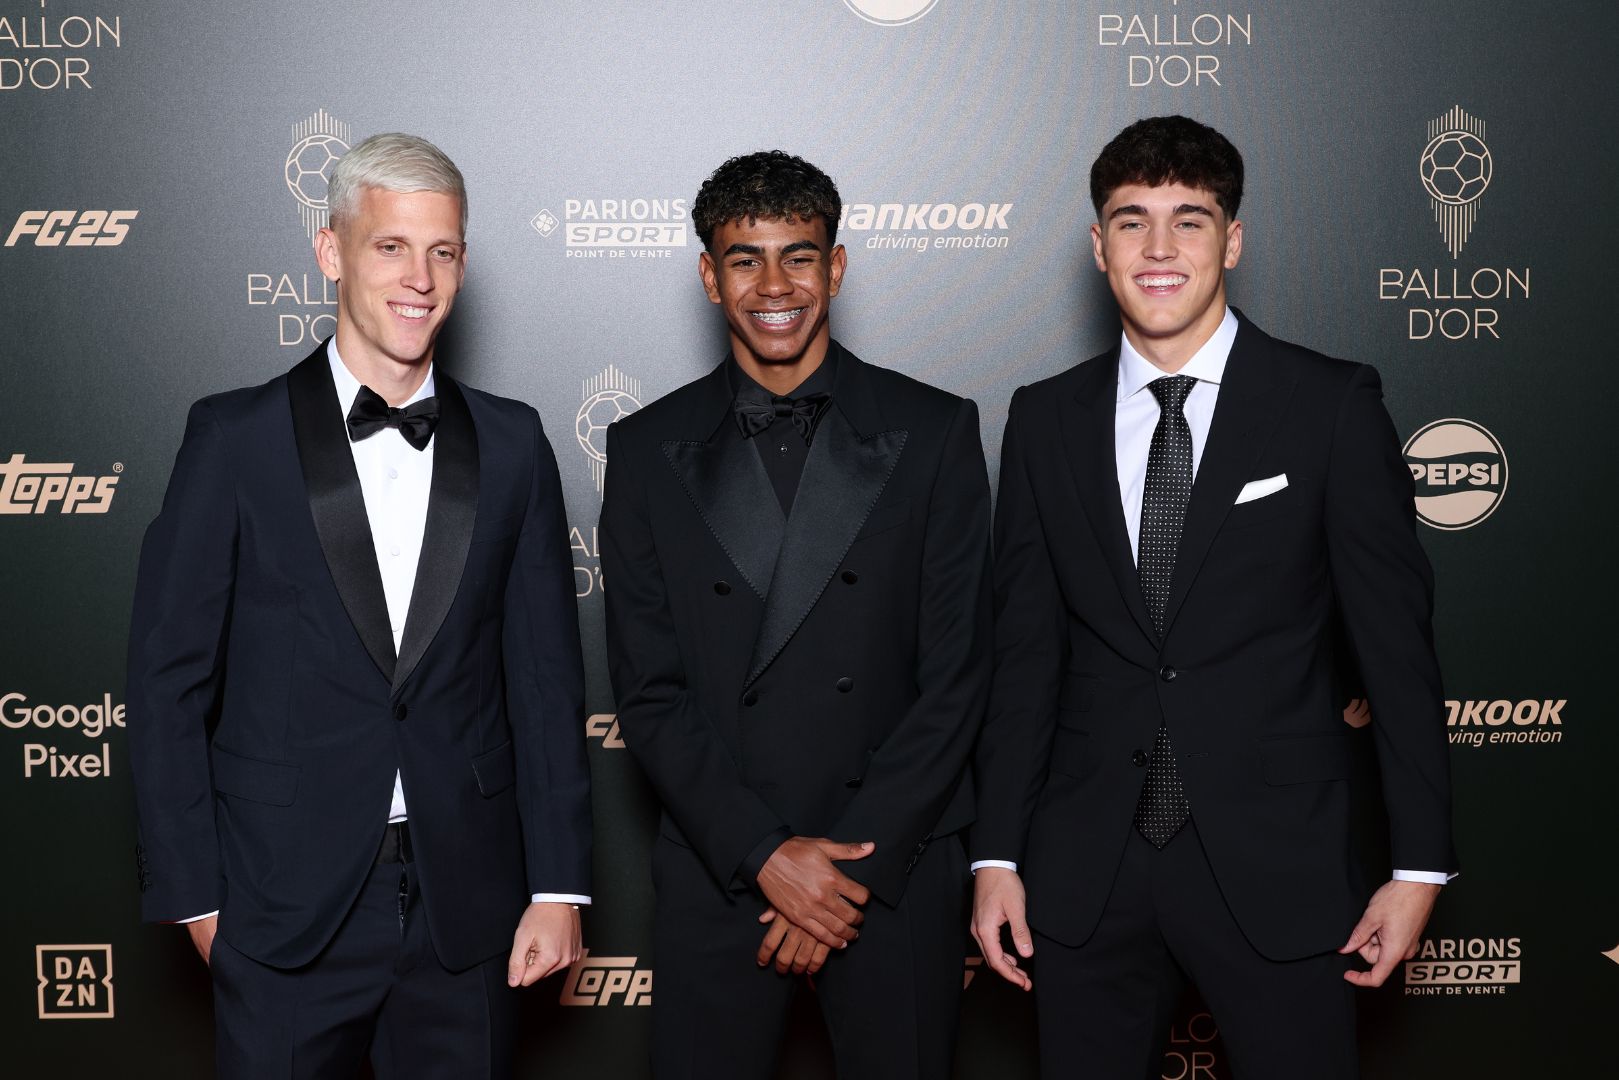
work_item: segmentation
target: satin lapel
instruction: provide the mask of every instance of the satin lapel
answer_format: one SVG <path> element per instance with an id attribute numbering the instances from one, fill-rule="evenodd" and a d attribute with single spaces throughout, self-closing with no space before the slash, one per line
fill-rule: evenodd
<path id="1" fill-rule="evenodd" d="M 455 599 L 464 570 L 478 506 L 480 473 L 477 434 L 461 387 L 441 372 L 435 381 L 441 416 L 434 435 L 434 457 L 425 532 L 393 682 L 396 691 L 410 676 L 436 634 Z"/>
<path id="2" fill-rule="evenodd" d="M 1275 364 L 1266 336 L 1244 320 L 1241 325 L 1223 375 L 1215 411 L 1190 498 L 1165 611 L 1165 639 L 1169 636 L 1175 619 L 1220 528 L 1271 437 L 1296 383 L 1296 375 Z"/>
<path id="3" fill-rule="evenodd" d="M 882 420 L 862 362 L 845 350 L 840 352 L 832 405 L 819 424 L 807 458 L 780 548 L 746 682 L 753 683 L 783 649 L 818 600 L 881 495 L 900 458 L 908 435 L 906 430 L 876 431 Z"/>
<path id="4" fill-rule="evenodd" d="M 751 589 L 762 601 L 769 593 L 786 523 L 770 480 L 751 441 L 735 438 L 730 425 L 730 391 L 723 364 L 708 376 L 696 416 L 704 431 L 697 439 L 663 442 L 662 449 L 706 525 Z"/>
<path id="5" fill-rule="evenodd" d="M 1118 481 L 1115 436 L 1118 352 L 1116 347 L 1112 353 L 1086 363 L 1087 379 L 1063 410 L 1062 434 L 1082 508 L 1117 584 L 1122 600 L 1154 652 L 1158 650 L 1158 639 L 1146 609 L 1124 517 Z"/>
<path id="6" fill-rule="evenodd" d="M 311 514 L 332 579 L 346 611 L 363 644 L 383 676 L 391 680 L 396 666 L 390 620 L 362 493 L 328 361 L 325 345 L 288 373 L 288 387 L 294 431 Z"/>

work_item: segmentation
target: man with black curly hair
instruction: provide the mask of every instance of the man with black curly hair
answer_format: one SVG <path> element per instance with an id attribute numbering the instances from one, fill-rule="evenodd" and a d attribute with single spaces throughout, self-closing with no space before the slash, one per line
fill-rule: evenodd
<path id="1" fill-rule="evenodd" d="M 971 819 L 973 798 L 966 764 L 987 695 L 989 667 L 989 492 L 974 403 L 862 361 L 831 338 L 828 309 L 842 282 L 847 254 L 834 240 L 842 205 L 831 178 L 800 158 L 772 151 L 728 160 L 703 186 L 694 205 L 703 287 L 728 321 L 731 352 L 712 372 L 611 427 L 601 533 L 610 664 L 624 738 L 654 784 L 665 809 L 654 852 L 656 1000 L 652 1055 L 658 1077 L 771 1076 L 797 974 L 812 972 L 841 1077 L 947 1077 L 962 977 L 967 874 L 959 832 Z"/>

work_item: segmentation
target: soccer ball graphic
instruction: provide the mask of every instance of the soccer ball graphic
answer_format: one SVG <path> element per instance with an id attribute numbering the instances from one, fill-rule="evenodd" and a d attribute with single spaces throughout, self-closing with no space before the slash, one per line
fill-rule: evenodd
<path id="1" fill-rule="evenodd" d="M 285 172 L 287 186 L 296 199 L 305 206 L 317 210 L 327 210 L 327 186 L 334 164 L 350 147 L 344 142 L 331 134 L 316 134 L 303 139 L 294 146 L 286 159 Z"/>
<path id="2" fill-rule="evenodd" d="M 1484 192 L 1491 180 L 1493 165 L 1489 149 L 1477 136 L 1465 131 L 1454 130 L 1443 133 L 1431 141 L 1422 153 L 1420 164 L 1420 177 L 1428 193 L 1439 202 L 1451 205 L 1461 205 L 1472 202 Z"/>
<path id="3" fill-rule="evenodd" d="M 594 461 L 606 463 L 605 441 L 606 429 L 612 423 L 638 410 L 642 405 L 633 395 L 621 390 L 609 389 L 598 392 L 586 400 L 579 410 L 576 420 L 576 436 L 580 445 Z"/>

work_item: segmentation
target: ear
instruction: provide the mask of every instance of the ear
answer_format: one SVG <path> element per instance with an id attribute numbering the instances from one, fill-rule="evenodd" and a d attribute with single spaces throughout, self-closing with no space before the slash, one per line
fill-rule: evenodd
<path id="1" fill-rule="evenodd" d="M 833 247 L 829 260 L 829 298 L 837 296 L 839 292 L 846 267 L 846 251 L 843 245 L 839 244 Z"/>
<path id="2" fill-rule="evenodd" d="M 328 226 L 320 229 L 314 238 L 314 251 L 318 266 L 325 277 L 334 282 L 340 282 L 342 276 L 340 254 L 338 240 L 334 230 Z"/>
<path id="3" fill-rule="evenodd" d="M 711 302 L 719 305 L 722 301 L 717 280 L 718 268 L 709 251 L 705 250 L 699 255 L 699 273 L 706 293 Z"/>
<path id="4" fill-rule="evenodd" d="M 1093 246 L 1093 258 L 1097 269 L 1103 273 L 1107 271 L 1106 259 L 1104 251 L 1102 229 L 1100 223 L 1094 223 L 1089 227 Z"/>
<path id="5" fill-rule="evenodd" d="M 1241 220 L 1234 220 L 1227 226 L 1226 237 L 1226 250 L 1224 262 L 1224 266 L 1226 270 L 1234 269 L 1238 264 L 1242 250 L 1243 228 Z"/>

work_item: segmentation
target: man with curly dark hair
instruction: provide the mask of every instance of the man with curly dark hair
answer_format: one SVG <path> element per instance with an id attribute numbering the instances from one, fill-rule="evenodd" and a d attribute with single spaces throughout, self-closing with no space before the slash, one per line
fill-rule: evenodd
<path id="1" fill-rule="evenodd" d="M 800 158 L 769 151 L 728 160 L 703 186 L 694 206 L 703 287 L 729 323 L 730 355 L 708 374 L 611 427 L 601 533 L 610 665 L 624 737 L 664 803 L 653 859 L 657 988 L 652 1054 L 657 1077 L 769 1077 L 798 974 L 812 973 L 842 1077 L 947 1077 L 962 975 L 967 873 L 959 832 L 972 818 L 968 755 L 989 689 L 989 492 L 974 403 L 863 361 L 832 339 L 828 311 L 843 279 L 847 253 L 833 241 L 842 204 L 830 177 Z"/>

